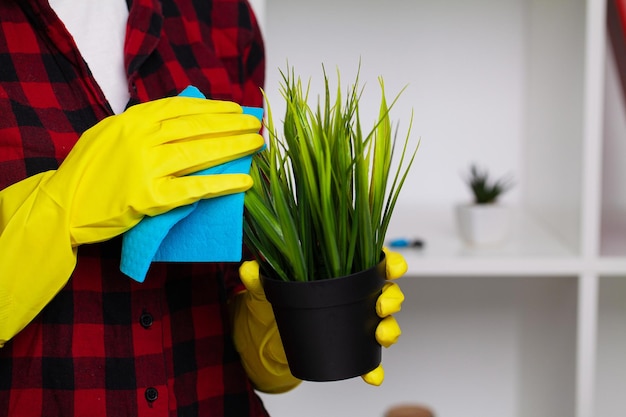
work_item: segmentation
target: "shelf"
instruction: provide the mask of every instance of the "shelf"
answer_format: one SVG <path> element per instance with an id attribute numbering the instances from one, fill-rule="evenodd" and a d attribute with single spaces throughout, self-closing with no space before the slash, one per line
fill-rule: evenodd
<path id="1" fill-rule="evenodd" d="M 420 212 L 402 207 L 397 209 L 392 219 L 387 235 L 390 240 L 399 237 L 424 240 L 424 248 L 410 248 L 394 249 L 403 254 L 409 265 L 407 276 L 487 275 L 516 276 L 524 275 L 545 276 L 566 276 L 577 275 L 581 268 L 581 260 L 555 236 L 541 226 L 528 215 L 519 211 L 515 212 L 509 237 L 506 242 L 496 246 L 474 247 L 465 244 L 456 233 L 453 208 L 434 209 Z"/>
<path id="2" fill-rule="evenodd" d="M 601 275 L 612 276 L 623 276 L 626 272 L 626 257 L 623 256 L 619 257 L 605 257 L 597 261 L 596 265 L 592 268 L 588 268 L 594 271 Z"/>

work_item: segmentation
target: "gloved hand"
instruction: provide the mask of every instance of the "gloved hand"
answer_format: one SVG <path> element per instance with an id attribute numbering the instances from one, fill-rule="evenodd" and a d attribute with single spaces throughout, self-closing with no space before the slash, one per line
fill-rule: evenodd
<path id="1" fill-rule="evenodd" d="M 377 300 L 376 308 L 378 316 L 382 318 L 375 332 L 376 338 L 379 344 L 386 348 L 396 343 L 401 334 L 401 330 L 396 320 L 392 315 L 400 311 L 404 299 L 404 295 L 397 283 L 391 281 L 401 277 L 406 273 L 408 266 L 405 259 L 400 253 L 391 251 L 384 248 L 386 259 L 386 277 L 389 282 L 384 285 L 381 296 Z M 384 379 L 384 371 L 381 364 L 377 368 L 362 376 L 363 380 L 368 384 L 377 386 L 381 385 Z"/>
<path id="2" fill-rule="evenodd" d="M 284 350 L 277 327 L 271 305 L 266 299 L 259 276 L 259 264 L 255 261 L 243 262 L 240 268 L 240 278 L 248 290 L 237 296 L 234 302 L 234 337 L 235 345 L 241 357 L 245 370 L 259 391 L 275 393 L 287 391 L 297 386 L 301 381 L 291 375 Z M 400 310 L 404 296 L 398 285 L 389 281 L 384 287 L 376 305 L 377 313 L 382 319 L 376 330 L 376 339 L 384 348 L 395 344 L 401 333 L 400 327 L 392 315 Z M 386 250 L 386 274 L 388 280 L 397 279 L 405 273 L 408 267 L 402 254 Z M 384 369 L 379 365 L 376 369 L 362 376 L 366 383 L 378 386 L 384 381 Z"/>
<path id="3" fill-rule="evenodd" d="M 258 134 L 261 124 L 255 117 L 243 114 L 240 106 L 234 103 L 182 97 L 172 97 L 134 106 L 121 114 L 104 119 L 83 134 L 59 169 L 33 176 L 0 191 L 0 346 L 30 322 L 66 283 L 76 263 L 76 247 L 81 244 L 103 241 L 123 233 L 139 222 L 144 215 L 157 215 L 179 206 L 192 203 L 198 200 L 247 190 L 252 184 L 251 177 L 241 174 L 202 176 L 183 176 L 252 153 L 264 146 L 263 138 Z"/>
<path id="4" fill-rule="evenodd" d="M 258 133 L 262 124 L 254 116 L 242 115 L 242 108 L 235 103 L 182 97 L 172 97 L 134 106 L 119 115 L 107 118 L 85 132 L 56 173 L 40 188 L 67 213 L 72 245 L 102 241 L 123 233 L 139 222 L 144 215 L 154 216 L 198 200 L 246 190 L 253 184 L 250 176 L 239 174 L 203 176 L 184 176 L 190 173 L 214 166 L 254 152 L 263 146 L 263 139 Z"/>

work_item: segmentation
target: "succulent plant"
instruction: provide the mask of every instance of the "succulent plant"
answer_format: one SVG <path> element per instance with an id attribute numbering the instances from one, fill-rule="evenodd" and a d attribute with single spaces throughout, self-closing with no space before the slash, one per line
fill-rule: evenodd
<path id="1" fill-rule="evenodd" d="M 498 179 L 494 181 L 490 179 L 488 171 L 484 169 L 481 169 L 474 164 L 471 164 L 469 176 L 466 178 L 466 182 L 470 188 L 473 194 L 475 204 L 486 204 L 495 203 L 500 196 L 512 188 L 514 184 L 513 179 L 510 175 Z"/>

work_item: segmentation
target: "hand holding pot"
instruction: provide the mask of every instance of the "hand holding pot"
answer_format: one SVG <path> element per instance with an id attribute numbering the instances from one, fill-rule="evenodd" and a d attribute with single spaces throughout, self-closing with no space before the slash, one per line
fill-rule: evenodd
<path id="1" fill-rule="evenodd" d="M 253 184 L 249 175 L 186 176 L 188 174 L 251 154 L 263 145 L 263 138 L 257 133 L 261 123 L 252 116 L 242 114 L 242 107 L 232 102 L 181 97 L 170 97 L 133 106 L 121 114 L 106 118 L 85 132 L 56 172 L 39 188 L 62 208 L 68 218 L 70 236 L 74 246 L 106 240 L 126 231 L 139 222 L 144 215 L 153 216 L 199 200 L 247 190 Z"/>
<path id="2" fill-rule="evenodd" d="M 376 305 L 377 314 L 382 319 L 376 330 L 376 339 L 381 346 L 388 347 L 396 343 L 401 334 L 401 330 L 396 320 L 392 315 L 400 311 L 404 296 L 398 284 L 390 281 L 399 278 L 406 273 L 408 266 L 403 256 L 399 253 L 391 251 L 385 248 L 384 250 L 386 257 L 386 277 L 388 281 L 383 288 L 382 293 L 378 299 Z M 372 385 L 379 386 L 383 382 L 384 376 L 384 371 L 381 364 L 376 369 L 362 376 L 363 380 L 367 383 Z"/>
<path id="3" fill-rule="evenodd" d="M 271 304 L 266 299 L 259 275 L 259 265 L 255 260 L 243 263 L 240 269 L 240 276 L 248 291 L 238 296 L 234 304 L 234 335 L 235 345 L 241 356 L 247 373 L 258 389 L 265 392 L 283 392 L 297 386 L 300 381 L 291 375 L 285 353 L 276 324 Z M 378 343 L 386 348 L 398 341 L 401 331 L 392 315 L 400 310 L 404 296 L 397 283 L 387 282 L 383 288 L 376 304 L 376 314 L 382 318 L 376 329 L 375 336 Z M 407 269 L 407 264 L 401 254 L 385 250 L 386 256 L 386 278 L 390 281 L 403 275 Z M 379 365 L 376 369 L 362 376 L 363 380 L 369 384 L 379 386 L 384 380 L 384 369 Z"/>

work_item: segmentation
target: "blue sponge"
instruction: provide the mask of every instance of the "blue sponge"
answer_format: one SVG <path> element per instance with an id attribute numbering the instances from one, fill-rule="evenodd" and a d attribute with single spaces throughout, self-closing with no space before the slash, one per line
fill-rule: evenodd
<path id="1" fill-rule="evenodd" d="M 244 192 L 223 196 L 199 201 L 193 204 L 173 209 L 166 213 L 152 217 L 147 216 L 133 228 L 124 234 L 123 238 L 120 271 L 139 282 L 143 282 L 152 261 L 153 262 L 236 262 L 242 259 Z M 193 175 L 206 175 L 230 173 L 249 173 L 252 156 L 247 156 L 192 174 Z M 206 98 L 196 87 L 189 86 L 179 95 L 189 97 Z M 254 115 L 261 120 L 264 110 L 259 108 L 243 107 L 244 113 Z"/>

